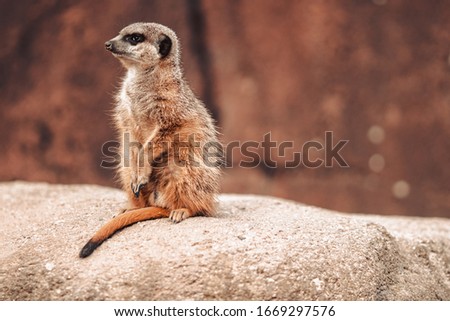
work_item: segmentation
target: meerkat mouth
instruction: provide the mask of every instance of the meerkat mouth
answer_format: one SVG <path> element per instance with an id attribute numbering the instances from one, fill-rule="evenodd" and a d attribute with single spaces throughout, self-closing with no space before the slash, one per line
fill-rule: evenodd
<path id="1" fill-rule="evenodd" d="M 135 61 L 135 60 L 129 53 L 118 51 L 111 51 L 112 55 L 117 58 L 120 59 L 125 59 Z"/>
<path id="2" fill-rule="evenodd" d="M 130 62 L 140 63 L 140 60 L 132 56 L 128 53 L 124 52 L 112 52 L 113 56 L 118 59 L 121 60 L 132 61 Z"/>
<path id="3" fill-rule="evenodd" d="M 122 57 L 127 56 L 126 53 L 122 52 L 112 52 L 113 55 L 118 57 Z"/>

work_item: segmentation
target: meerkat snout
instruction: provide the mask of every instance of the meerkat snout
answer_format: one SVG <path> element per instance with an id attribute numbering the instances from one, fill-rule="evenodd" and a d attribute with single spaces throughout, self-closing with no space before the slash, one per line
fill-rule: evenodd
<path id="1" fill-rule="evenodd" d="M 108 42 L 105 42 L 105 48 L 106 50 L 111 51 L 113 50 L 113 45 L 110 41 L 106 41 Z"/>

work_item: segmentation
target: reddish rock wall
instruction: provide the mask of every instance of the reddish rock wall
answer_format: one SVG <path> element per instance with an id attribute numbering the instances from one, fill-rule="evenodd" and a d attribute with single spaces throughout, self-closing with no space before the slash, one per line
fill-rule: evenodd
<path id="1" fill-rule="evenodd" d="M 103 48 L 103 42 L 113 36 L 126 24 L 136 21 L 156 21 L 176 29 L 183 45 L 183 57 L 186 76 L 197 94 L 204 100 L 217 119 L 225 142 L 254 140 L 260 142 L 268 131 L 276 142 L 293 141 L 298 152 L 305 141 L 314 140 L 324 143 L 325 131 L 333 131 L 335 143 L 341 139 L 350 140 L 341 152 L 350 168 L 272 168 L 260 164 L 255 169 L 229 168 L 224 178 L 223 191 L 270 194 L 343 211 L 450 216 L 450 108 L 450 8 L 445 0 L 429 2 L 400 0 L 348 1 L 113 1 L 1 1 L 0 102 L 0 181 L 17 179 L 66 183 L 83 183 L 114 184 L 113 172 L 100 167 L 102 143 L 115 138 L 108 115 L 112 106 L 112 96 L 122 72 L 120 65 Z M 233 156 L 234 166 L 242 157 L 235 152 Z M 319 152 L 310 155 L 311 159 L 324 156 Z M 287 159 L 291 159 L 293 149 L 287 149 Z M 258 149 L 261 156 L 268 161 L 268 156 Z"/>

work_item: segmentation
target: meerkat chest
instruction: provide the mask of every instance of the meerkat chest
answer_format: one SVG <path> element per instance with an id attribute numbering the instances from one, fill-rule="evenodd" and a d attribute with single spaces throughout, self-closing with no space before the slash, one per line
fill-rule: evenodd
<path id="1" fill-rule="evenodd" d="M 136 114 L 136 101 L 135 97 L 136 95 L 134 87 L 136 87 L 136 73 L 133 69 L 129 69 L 123 82 L 119 94 L 119 108 L 122 112 L 126 112 L 126 115 L 131 116 Z"/>
<path id="2" fill-rule="evenodd" d="M 158 127 L 156 121 L 150 117 L 150 111 L 152 107 L 152 103 L 149 97 L 145 97 L 148 93 L 143 92 L 136 76 L 136 72 L 132 69 L 129 69 L 123 82 L 119 93 L 117 111 L 122 127 L 125 132 L 130 132 L 136 139 L 145 141 L 148 136 Z"/>

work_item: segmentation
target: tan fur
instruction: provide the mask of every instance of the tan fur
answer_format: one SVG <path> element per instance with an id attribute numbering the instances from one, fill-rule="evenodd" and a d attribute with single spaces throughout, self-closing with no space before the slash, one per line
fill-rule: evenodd
<path id="1" fill-rule="evenodd" d="M 111 235 L 115 233 L 118 229 L 123 228 L 130 225 L 140 221 L 159 218 L 169 217 L 169 211 L 167 210 L 155 207 L 146 207 L 144 208 L 136 209 L 124 212 L 123 214 L 117 216 L 111 220 L 97 231 L 91 239 L 91 242 L 99 242 L 106 239 Z"/>
<path id="2" fill-rule="evenodd" d="M 214 215 L 216 205 L 215 196 L 219 191 L 220 166 L 207 166 L 203 160 L 203 145 L 213 143 L 218 144 L 217 133 L 212 118 L 202 103 L 196 98 L 184 79 L 180 62 L 180 50 L 178 40 L 175 33 L 167 27 L 153 23 L 135 23 L 124 28 L 119 35 L 106 43 L 107 47 L 128 71 L 116 98 L 116 106 L 114 119 L 121 143 L 121 162 L 118 172 L 121 185 L 128 196 L 130 209 L 155 207 L 166 210 L 170 219 L 175 222 L 197 215 Z M 122 220 L 113 220 L 90 241 L 98 243 L 94 248 L 119 229 L 123 227 L 123 217 L 137 214 L 133 209 L 119 216 Z M 124 155 L 125 137 L 131 142 L 140 144 L 141 148 L 130 146 L 128 155 Z M 145 40 L 133 45 L 128 38 L 131 35 L 143 35 Z M 163 45 L 171 41 L 171 47 L 166 57 Z M 81 251 L 80 256 L 84 257 L 91 254 L 93 250 Z M 162 166 L 158 165 L 156 161 L 162 159 L 168 162 Z M 141 185 L 138 197 L 134 195 Z M 146 152 L 150 146 L 153 153 Z M 179 148 L 181 144 L 189 147 Z M 189 143 L 193 137 L 194 143 Z M 125 165 L 128 160 L 130 166 Z"/>

